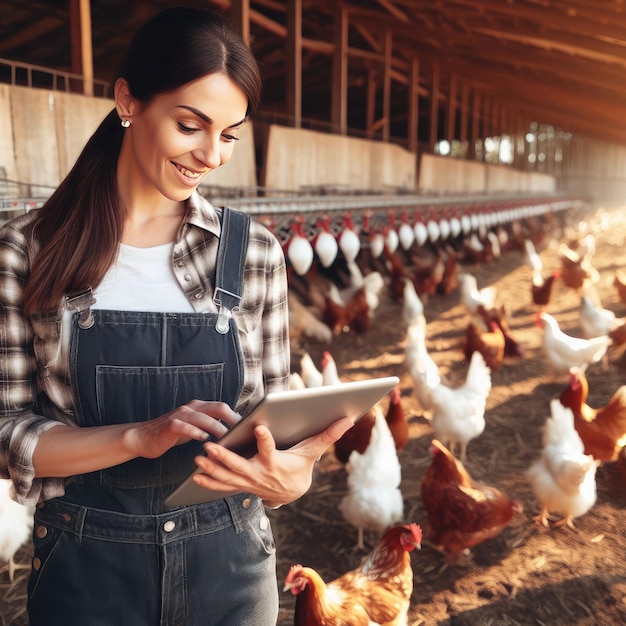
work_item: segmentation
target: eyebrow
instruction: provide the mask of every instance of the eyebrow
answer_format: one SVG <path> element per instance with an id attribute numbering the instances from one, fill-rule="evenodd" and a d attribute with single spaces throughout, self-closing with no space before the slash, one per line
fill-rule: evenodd
<path id="1" fill-rule="evenodd" d="M 178 108 L 182 108 L 187 110 L 191 112 L 197 116 L 209 125 L 213 124 L 213 120 L 203 112 L 193 107 L 186 105 L 178 105 L 177 109 Z M 234 128 L 240 126 L 246 121 L 245 117 L 244 119 L 229 126 L 226 128 Z"/>

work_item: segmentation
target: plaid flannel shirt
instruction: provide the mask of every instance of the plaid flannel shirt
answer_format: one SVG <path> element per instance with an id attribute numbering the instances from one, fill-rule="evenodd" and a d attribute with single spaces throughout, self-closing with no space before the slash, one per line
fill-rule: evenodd
<path id="1" fill-rule="evenodd" d="M 32 458 L 39 436 L 49 428 L 64 424 L 76 425 L 74 399 L 69 382 L 66 338 L 61 321 L 63 306 L 56 312 L 26 317 L 20 306 L 21 296 L 38 246 L 25 235 L 34 216 L 33 211 L 7 223 L 0 232 L 0 477 L 12 478 L 18 502 L 31 503 L 63 495 L 66 479 L 59 478 L 35 478 Z M 233 312 L 245 361 L 244 382 L 236 410 L 243 415 L 247 414 L 268 391 L 287 389 L 290 364 L 286 270 L 283 252 L 277 239 L 261 224 L 251 219 L 249 241 L 244 270 L 244 288 L 239 309 Z M 220 231 L 219 211 L 195 192 L 190 199 L 187 212 L 172 253 L 172 267 L 176 277 L 196 312 L 216 312 L 213 295 L 216 256 Z M 45 417 L 35 411 L 41 406 L 46 406 Z"/>

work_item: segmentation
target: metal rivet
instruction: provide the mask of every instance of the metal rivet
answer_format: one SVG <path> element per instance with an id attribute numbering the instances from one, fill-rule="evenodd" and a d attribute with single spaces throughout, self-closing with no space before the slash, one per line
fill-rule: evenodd
<path id="1" fill-rule="evenodd" d="M 184 277 L 183 275 L 184 280 L 188 282 L 189 280 L 190 282 L 191 278 L 190 274 L 186 273 L 188 274 L 184 274 Z"/>
<path id="2" fill-rule="evenodd" d="M 170 521 L 165 522 L 164 526 L 163 527 L 165 531 L 165 532 L 169 532 L 173 531 L 176 525 L 175 522 L 170 520 Z"/>
<path id="3" fill-rule="evenodd" d="M 42 539 L 47 536 L 48 531 L 46 527 L 42 525 L 39 525 L 36 530 L 37 537 L 41 539 Z"/>
<path id="4" fill-rule="evenodd" d="M 33 568 L 37 571 L 40 569 L 41 565 L 41 560 L 37 557 L 36 556 L 33 560 Z"/>
<path id="5" fill-rule="evenodd" d="M 249 498 L 245 498 L 242 503 L 242 507 L 245 509 L 247 509 L 249 508 L 251 503 L 251 499 Z"/>
<path id="6" fill-rule="evenodd" d="M 267 517 L 262 517 L 260 521 L 260 528 L 262 531 L 266 531 L 268 529 L 269 525 L 269 521 Z"/>
<path id="7" fill-rule="evenodd" d="M 203 293 L 201 292 L 197 292 L 199 293 L 196 293 L 194 297 L 197 299 L 199 299 L 203 298 Z"/>

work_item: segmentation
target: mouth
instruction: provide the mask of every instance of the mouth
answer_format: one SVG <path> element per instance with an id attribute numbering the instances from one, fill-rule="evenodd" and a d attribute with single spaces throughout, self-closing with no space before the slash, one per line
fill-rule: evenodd
<path id="1" fill-rule="evenodd" d="M 178 163 L 172 162 L 178 171 L 186 177 L 195 180 L 202 176 L 203 172 L 197 172 L 188 169 Z"/>

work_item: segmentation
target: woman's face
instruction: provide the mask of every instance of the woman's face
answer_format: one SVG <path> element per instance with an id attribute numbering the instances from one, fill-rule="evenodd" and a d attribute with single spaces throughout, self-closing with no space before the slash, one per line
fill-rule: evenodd
<path id="1" fill-rule="evenodd" d="M 126 130 L 118 165 L 118 172 L 135 193 L 141 190 L 150 193 L 151 187 L 170 200 L 180 201 L 189 197 L 206 174 L 227 162 L 230 158 L 237 140 L 238 132 L 245 120 L 248 101 L 242 89 L 223 73 L 209 75 L 187 84 L 173 91 L 157 95 L 145 106 L 131 99 L 132 113 L 129 117 L 132 125 Z"/>

